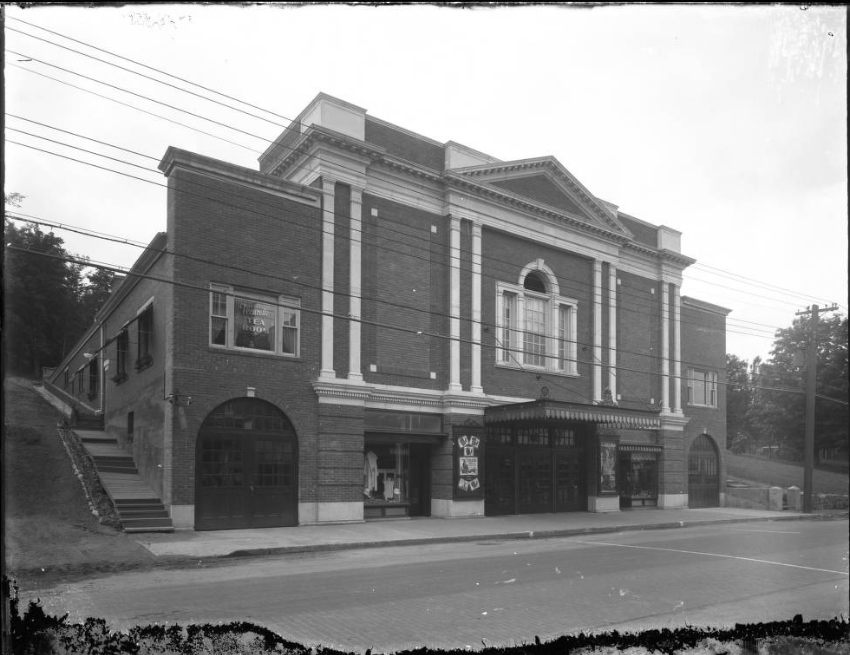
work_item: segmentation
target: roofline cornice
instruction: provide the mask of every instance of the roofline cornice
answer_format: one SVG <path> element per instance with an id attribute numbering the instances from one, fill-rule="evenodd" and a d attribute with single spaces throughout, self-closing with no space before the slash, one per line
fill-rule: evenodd
<path id="1" fill-rule="evenodd" d="M 567 172 L 563 165 L 553 157 L 534 158 L 493 164 L 478 165 L 454 171 L 467 176 L 481 176 L 496 172 L 506 172 L 543 169 L 548 171 L 561 181 L 583 201 L 589 206 L 600 219 L 622 231 L 629 237 L 633 236 L 626 226 L 622 225 L 608 208 Z"/>
<path id="2" fill-rule="evenodd" d="M 529 200 L 500 188 L 470 179 L 469 173 L 478 168 L 481 172 L 538 167 L 543 162 L 574 188 L 580 190 L 584 197 L 591 198 L 594 203 L 598 202 L 566 176 L 561 174 L 558 163 L 552 158 L 529 160 L 493 165 L 484 165 L 471 168 L 440 171 L 420 166 L 389 154 L 382 148 L 354 140 L 340 133 L 317 126 L 311 126 L 291 147 L 290 152 L 283 156 L 269 174 L 278 177 L 287 163 L 309 155 L 311 150 L 318 141 L 368 158 L 373 166 L 377 164 L 430 181 L 473 192 L 482 197 L 493 199 L 535 214 L 562 221 L 579 230 L 603 238 L 620 246 L 685 267 L 692 265 L 697 260 L 669 250 L 660 250 L 637 243 L 631 232 L 618 233 L 603 227 L 585 222 L 553 207 Z"/>
<path id="3" fill-rule="evenodd" d="M 478 183 L 452 171 L 446 171 L 442 177 L 450 186 L 461 187 L 467 190 L 476 192 L 480 195 L 501 201 L 534 213 L 557 219 L 567 223 L 571 226 L 607 239 L 621 246 L 629 243 L 631 236 L 617 233 L 602 227 L 585 222 L 554 208 L 528 200 L 504 190 L 489 185 Z"/>
<path id="4" fill-rule="evenodd" d="M 260 190 L 283 195 L 301 202 L 318 205 L 320 193 L 315 189 L 281 179 L 271 175 L 192 152 L 169 146 L 158 167 L 166 177 L 170 177 L 175 169 L 182 169 Z"/>

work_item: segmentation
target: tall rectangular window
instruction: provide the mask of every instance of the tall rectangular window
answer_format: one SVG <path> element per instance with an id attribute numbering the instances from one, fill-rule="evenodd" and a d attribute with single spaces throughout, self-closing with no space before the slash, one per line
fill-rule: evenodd
<path id="1" fill-rule="evenodd" d="M 502 297 L 502 311 L 501 332 L 500 337 L 502 346 L 501 353 L 501 361 L 506 362 L 514 361 L 516 356 L 513 351 L 515 350 L 515 333 L 517 297 L 514 293 L 504 293 Z"/>
<path id="2" fill-rule="evenodd" d="M 558 369 L 562 371 L 568 371 L 573 368 L 575 361 L 575 354 L 573 351 L 574 341 L 572 335 L 572 307 L 563 304 L 558 306 L 558 332 L 557 336 L 558 358 Z"/>
<path id="3" fill-rule="evenodd" d="M 153 305 L 146 307 L 137 318 L 138 334 L 138 355 L 136 363 L 137 370 L 142 370 L 150 366 L 153 362 L 152 355 L 153 329 Z"/>
<path id="4" fill-rule="evenodd" d="M 227 296 L 222 291 L 213 291 L 211 294 L 211 344 L 216 345 L 226 345 L 228 320 L 227 313 Z"/>
<path id="5" fill-rule="evenodd" d="M 88 368 L 89 385 L 88 394 L 89 399 L 93 399 L 97 397 L 99 389 L 99 380 L 100 376 L 99 361 L 99 357 L 93 357 L 90 362 Z"/>
<path id="6" fill-rule="evenodd" d="M 112 379 L 118 384 L 127 379 L 128 373 L 129 341 L 129 334 L 126 328 L 120 331 L 116 340 L 116 374 Z"/>
<path id="7" fill-rule="evenodd" d="M 238 290 L 220 285 L 212 285 L 210 297 L 210 345 L 235 350 L 258 351 L 284 356 L 297 357 L 300 353 L 300 301 L 294 298 L 266 296 Z"/>
<path id="8" fill-rule="evenodd" d="M 577 361 L 576 357 L 577 301 L 547 290 L 543 282 L 525 286 L 497 282 L 496 327 L 496 365 L 515 368 L 528 366 L 569 375 L 577 375 Z"/>
<path id="9" fill-rule="evenodd" d="M 717 373 L 713 371 L 709 371 L 697 369 L 690 369 L 688 377 L 688 402 L 692 405 L 712 407 L 717 407 Z"/>
<path id="10" fill-rule="evenodd" d="M 298 338 L 300 313 L 295 308 L 289 307 L 281 307 L 281 354 L 297 356 L 298 352 Z"/>
<path id="11" fill-rule="evenodd" d="M 547 326 L 546 316 L 548 301 L 531 296 L 526 296 L 525 303 L 524 348 L 524 362 L 529 365 L 541 367 L 545 367 L 547 363 L 546 354 Z"/>

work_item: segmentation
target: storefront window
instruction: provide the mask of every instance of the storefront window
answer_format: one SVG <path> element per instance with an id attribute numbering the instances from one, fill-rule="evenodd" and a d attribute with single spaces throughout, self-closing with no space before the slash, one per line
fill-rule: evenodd
<path id="1" fill-rule="evenodd" d="M 621 507 L 655 506 L 657 502 L 658 457 L 656 453 L 644 452 L 628 452 L 622 454 L 620 462 L 622 486 L 621 493 Z"/>
<path id="2" fill-rule="evenodd" d="M 367 444 L 364 460 L 364 504 L 377 506 L 389 504 L 406 505 L 409 500 L 410 467 L 409 444 Z"/>

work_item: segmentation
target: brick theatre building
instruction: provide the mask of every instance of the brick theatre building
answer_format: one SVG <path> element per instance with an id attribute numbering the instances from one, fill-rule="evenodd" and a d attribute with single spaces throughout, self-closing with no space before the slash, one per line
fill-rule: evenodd
<path id="1" fill-rule="evenodd" d="M 168 183 L 167 230 L 155 237 L 100 311 L 86 336 L 46 382 L 56 395 L 85 412 L 98 413 L 169 510 L 175 527 L 210 529 L 286 526 L 412 516 L 459 517 L 546 512 L 594 512 L 721 505 L 725 435 L 725 309 L 680 295 L 683 271 L 695 261 L 680 252 L 680 232 L 624 214 L 613 204 L 596 197 L 551 155 L 506 162 L 454 142 L 438 142 L 371 116 L 361 108 L 321 93 L 260 157 L 257 171 L 170 147 L 159 165 Z"/>

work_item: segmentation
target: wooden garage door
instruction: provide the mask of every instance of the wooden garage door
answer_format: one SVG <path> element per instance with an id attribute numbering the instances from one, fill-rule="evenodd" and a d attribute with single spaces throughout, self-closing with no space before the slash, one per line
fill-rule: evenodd
<path id="1" fill-rule="evenodd" d="M 719 458 L 713 439 L 707 435 L 703 434 L 696 438 L 691 447 L 688 460 L 688 477 L 689 507 L 714 507 L 719 506 L 720 474 Z"/>
<path id="2" fill-rule="evenodd" d="M 271 404 L 255 399 L 238 399 L 224 404 L 209 415 L 200 430 L 196 450 L 196 483 L 195 530 L 204 530 L 292 526 L 297 525 L 298 488 L 297 483 L 297 438 L 287 417 Z"/>

